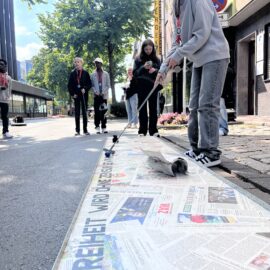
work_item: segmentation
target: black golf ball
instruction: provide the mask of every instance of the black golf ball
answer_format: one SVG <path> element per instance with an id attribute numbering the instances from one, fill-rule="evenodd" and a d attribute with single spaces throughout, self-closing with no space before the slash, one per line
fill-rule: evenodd
<path id="1" fill-rule="evenodd" d="M 118 139 L 117 135 L 113 135 L 113 140 L 112 138 L 113 143 L 115 143 L 119 140 Z"/>

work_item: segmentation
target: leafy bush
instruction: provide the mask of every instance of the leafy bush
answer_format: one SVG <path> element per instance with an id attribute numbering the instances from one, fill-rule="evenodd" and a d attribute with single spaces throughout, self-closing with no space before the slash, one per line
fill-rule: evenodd
<path id="1" fill-rule="evenodd" d="M 117 103 L 111 104 L 110 109 L 110 113 L 116 117 L 127 117 L 127 114 L 125 104 L 124 102 L 119 102 L 121 103 Z"/>
<path id="2" fill-rule="evenodd" d="M 188 122 L 188 115 L 187 115 L 184 113 L 178 114 L 180 113 L 165 113 L 167 114 L 163 114 L 159 117 L 158 122 L 161 125 L 176 125 L 187 124 Z"/>

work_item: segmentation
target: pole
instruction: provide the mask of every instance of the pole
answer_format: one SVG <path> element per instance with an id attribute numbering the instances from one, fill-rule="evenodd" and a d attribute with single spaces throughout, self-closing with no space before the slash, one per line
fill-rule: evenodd
<path id="1" fill-rule="evenodd" d="M 182 86 L 183 90 L 183 102 L 182 100 L 183 113 L 186 113 L 186 75 L 187 61 L 186 57 L 184 57 L 183 68 L 183 88 Z"/>

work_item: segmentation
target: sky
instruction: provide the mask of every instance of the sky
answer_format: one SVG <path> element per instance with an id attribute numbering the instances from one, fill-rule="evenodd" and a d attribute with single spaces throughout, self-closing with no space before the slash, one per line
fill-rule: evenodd
<path id="1" fill-rule="evenodd" d="M 35 4 L 30 10 L 27 3 L 18 0 L 14 0 L 14 8 L 15 30 L 16 46 L 17 60 L 21 61 L 26 60 L 31 60 L 32 57 L 37 54 L 41 47 L 43 46 L 41 41 L 37 34 L 40 28 L 40 24 L 37 15 L 41 13 L 51 12 L 55 9 L 53 4 L 57 2 L 57 0 L 47 0 L 47 4 Z M 120 85 L 116 85 L 116 99 L 120 102 L 123 91 Z M 128 56 L 126 61 L 130 63 L 130 56 Z"/>
<path id="2" fill-rule="evenodd" d="M 17 59 L 20 61 L 26 60 L 30 60 L 33 56 L 37 54 L 39 50 L 42 46 L 42 42 L 39 38 L 37 34 L 40 28 L 40 24 L 38 19 L 37 14 L 48 12 L 52 12 L 54 8 L 53 3 L 58 2 L 55 0 L 47 0 L 48 4 L 38 4 L 29 9 L 28 4 L 19 0 L 14 0 L 14 8 L 15 30 L 16 45 Z"/>

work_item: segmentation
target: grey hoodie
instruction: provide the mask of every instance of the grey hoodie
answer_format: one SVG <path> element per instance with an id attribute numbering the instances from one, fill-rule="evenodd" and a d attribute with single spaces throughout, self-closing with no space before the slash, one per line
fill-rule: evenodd
<path id="1" fill-rule="evenodd" d="M 224 35 L 214 6 L 212 0 L 180 0 L 180 10 L 181 32 L 181 45 L 174 43 L 171 49 L 161 67 L 159 72 L 164 73 L 168 71 L 167 65 L 170 58 L 173 58 L 176 62 L 180 63 L 183 58 L 186 57 L 194 64 L 194 67 L 199 67 L 207 63 L 212 61 L 230 58 L 228 43 Z M 173 38 L 176 40 L 176 31 L 175 29 Z M 175 16 L 174 19 L 176 21 Z"/>
<path id="2" fill-rule="evenodd" d="M 7 89 L 3 90 L 0 89 L 0 103 L 8 103 L 10 102 L 11 94 L 12 84 L 12 80 L 10 76 L 6 75 L 7 77 L 8 82 L 8 86 Z"/>

